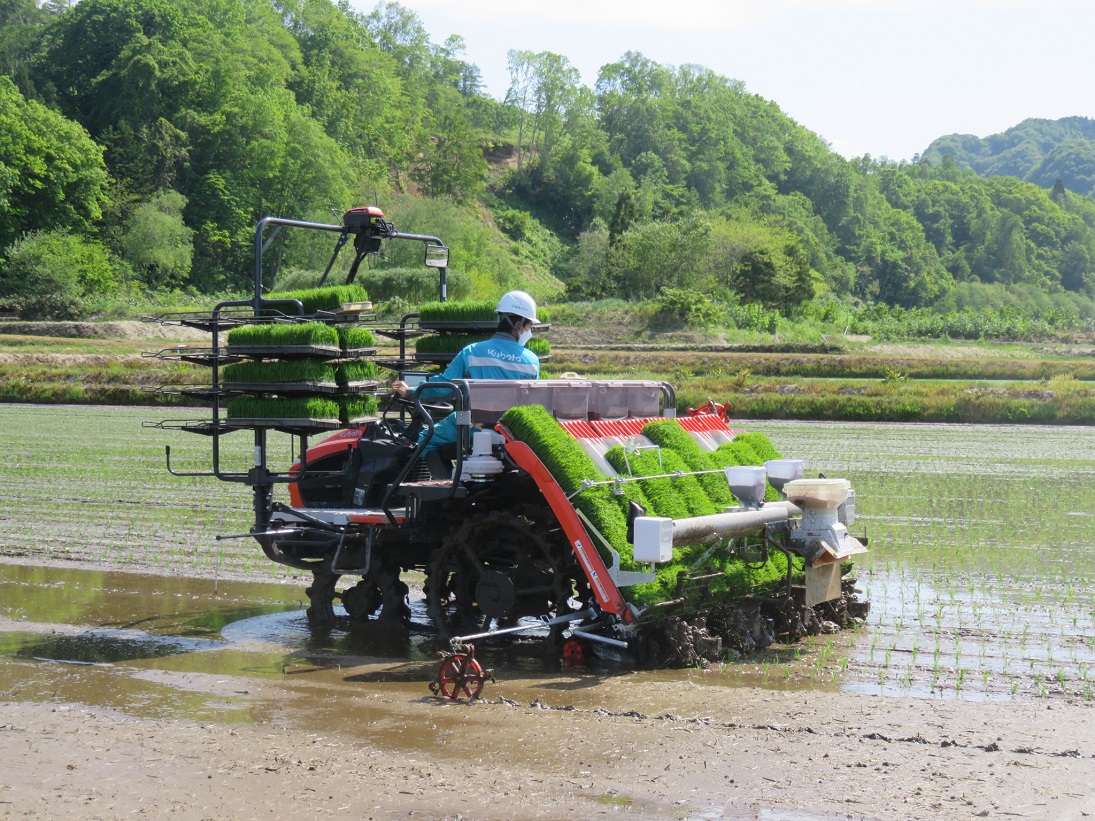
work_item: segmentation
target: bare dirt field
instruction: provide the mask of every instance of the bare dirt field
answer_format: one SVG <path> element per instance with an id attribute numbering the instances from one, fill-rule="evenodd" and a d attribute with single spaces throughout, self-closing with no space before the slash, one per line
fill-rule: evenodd
<path id="1" fill-rule="evenodd" d="M 535 819 L 792 819 L 1081 818 L 1095 812 L 1091 786 L 1095 750 L 1090 703 L 1059 697 L 1002 699 L 889 697 L 806 682 L 788 682 L 785 689 L 743 685 L 721 668 L 657 671 L 595 666 L 569 670 L 559 664 L 504 664 L 476 703 L 455 702 L 431 696 L 426 685 L 438 668 L 429 654 L 367 634 L 336 637 L 334 645 L 307 639 L 301 610 L 280 611 L 270 635 L 215 633 L 217 643 L 164 659 L 132 657 L 111 662 L 59 661 L 79 657 L 49 651 L 61 639 L 132 638 L 133 629 L 96 632 L 119 622 L 109 597 L 129 599 L 136 614 L 200 613 L 255 600 L 253 588 L 234 594 L 229 581 L 214 600 L 208 584 L 110 572 L 95 577 L 107 597 L 51 575 L 58 563 L 42 562 L 36 598 L 93 599 L 102 624 L 0 619 L 0 641 L 33 649 L 0 655 L 0 818 L 116 818 L 137 816 L 193 819 L 322 818 Z M 132 624 L 152 630 L 152 617 Z"/>
<path id="2" fill-rule="evenodd" d="M 425 697 L 420 683 L 334 694 L 315 683 L 276 685 L 193 675 L 178 686 L 243 693 L 266 708 L 251 726 L 227 726 L 196 721 L 140 719 L 75 703 L 0 703 L 0 735 L 5 750 L 0 815 L 15 818 L 325 818 L 347 813 L 358 818 L 786 818 L 1082 818 L 1093 811 L 1091 709 L 1071 704 L 935 701 L 719 688 L 717 702 L 707 687 L 611 678 L 582 693 L 552 689 L 552 682 L 508 682 L 488 687 L 487 700 L 469 705 Z"/>

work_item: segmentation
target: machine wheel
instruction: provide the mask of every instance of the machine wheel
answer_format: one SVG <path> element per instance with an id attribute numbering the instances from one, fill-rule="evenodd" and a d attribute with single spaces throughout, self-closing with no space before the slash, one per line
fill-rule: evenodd
<path id="1" fill-rule="evenodd" d="M 383 600 L 383 596 L 375 581 L 367 579 L 363 579 L 355 585 L 343 591 L 340 598 L 351 620 L 356 621 L 366 621 L 380 610 Z"/>
<path id="2" fill-rule="evenodd" d="M 323 630 L 332 628 L 337 623 L 333 603 L 337 595 L 335 587 L 341 575 L 331 571 L 329 560 L 324 560 L 316 563 L 312 566 L 313 584 L 305 590 L 310 602 L 307 612 L 307 617 L 309 625 L 312 629 Z"/>
<path id="3" fill-rule="evenodd" d="M 410 623 L 411 612 L 407 600 L 410 588 L 399 578 L 399 568 L 389 568 L 363 578 L 355 585 L 345 590 L 338 596 L 352 621 L 363 622 L 368 621 L 379 613 L 378 619 L 386 623 L 406 625 Z"/>
<path id="4" fill-rule="evenodd" d="M 428 614 L 443 638 L 486 631 L 492 624 L 509 625 L 526 616 L 554 615 L 567 609 L 574 583 L 564 569 L 565 555 L 537 532 L 529 520 L 503 512 L 491 512 L 471 517 L 449 535 L 431 561 L 425 590 Z"/>
<path id="5" fill-rule="evenodd" d="M 455 700 L 464 694 L 469 700 L 477 698 L 482 691 L 485 675 L 477 660 L 460 655 L 445 659 L 442 663 L 437 682 L 439 694 L 447 698 Z"/>

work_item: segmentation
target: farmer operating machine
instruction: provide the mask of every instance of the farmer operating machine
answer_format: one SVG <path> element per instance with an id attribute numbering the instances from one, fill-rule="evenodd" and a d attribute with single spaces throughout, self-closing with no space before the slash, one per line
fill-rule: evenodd
<path id="1" fill-rule="evenodd" d="M 377 207 L 348 210 L 337 226 L 268 217 L 257 226 L 254 299 L 221 303 L 209 314 L 159 317 L 210 331 L 211 347 L 171 349 L 151 355 L 208 365 L 211 385 L 177 389 L 210 401 L 213 413 L 202 420 L 157 422 L 153 426 L 204 434 L 212 441 L 212 470 L 200 473 L 252 488 L 254 520 L 250 533 L 270 560 L 312 573 L 307 616 L 313 629 L 364 620 L 409 625 L 412 613 L 404 573 L 423 572 L 425 609 L 435 630 L 455 645 L 437 684 L 446 695 L 477 694 L 484 675 L 465 642 L 506 633 L 547 633 L 569 658 L 592 654 L 664 664 L 697 663 L 841 625 L 866 614 L 846 573 L 850 556 L 864 551 L 865 539 L 853 538 L 854 492 L 843 479 L 804 479 L 802 461 L 780 458 L 765 437 L 732 429 L 717 402 L 679 414 L 674 389 L 664 382 L 575 379 L 430 381 L 427 402 L 421 385 L 404 399 L 380 391 L 382 368 L 410 383 L 423 365 L 444 363 L 446 355 L 412 353 L 410 345 L 437 335 L 490 337 L 496 318 L 445 313 L 447 249 L 438 237 L 398 232 Z M 422 243 L 425 263 L 439 274 L 439 302 L 394 322 L 378 322 L 355 276 L 365 256 L 394 241 Z M 267 290 L 277 273 L 269 249 L 289 229 L 331 233 L 336 249 L 317 288 L 285 294 Z M 438 419 L 455 412 L 459 441 L 451 480 L 432 479 L 422 457 Z M 247 470 L 225 469 L 221 439 L 249 433 L 254 439 L 253 462 Z M 291 466 L 271 467 L 269 440 L 274 433 L 291 434 L 296 460 Z M 355 254 L 344 285 L 325 286 L 341 249 L 351 240 Z M 375 338 L 386 337 L 399 354 L 379 355 Z"/>

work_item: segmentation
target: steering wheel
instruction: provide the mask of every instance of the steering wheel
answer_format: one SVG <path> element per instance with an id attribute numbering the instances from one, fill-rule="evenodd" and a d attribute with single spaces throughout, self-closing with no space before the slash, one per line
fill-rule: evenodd
<path id="1" fill-rule="evenodd" d="M 435 403 L 422 403 L 421 407 L 432 415 L 447 414 L 453 412 L 454 407 L 451 403 L 443 402 Z M 414 414 L 416 413 L 418 407 L 415 402 L 413 396 L 402 396 L 393 393 L 393 400 L 402 407 L 406 408 Z"/>

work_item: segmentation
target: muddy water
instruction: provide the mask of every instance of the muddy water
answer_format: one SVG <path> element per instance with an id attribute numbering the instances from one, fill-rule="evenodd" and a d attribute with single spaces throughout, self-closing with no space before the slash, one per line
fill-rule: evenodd
<path id="1" fill-rule="evenodd" d="M 288 723 L 318 732 L 357 732 L 389 747 L 414 749 L 421 741 L 406 731 L 405 704 L 415 701 L 434 703 L 441 710 L 431 719 L 438 733 L 459 732 L 461 725 L 457 704 L 432 698 L 427 683 L 436 676 L 438 643 L 418 608 L 411 630 L 390 630 L 371 625 L 318 637 L 308 630 L 298 591 L 287 585 L 220 582 L 215 593 L 212 581 L 127 573 L 0 564 L 0 700 L 78 702 L 138 717 L 185 718 L 229 724 Z M 480 648 L 479 659 L 501 679 L 485 695 L 586 710 L 615 709 L 663 714 L 673 706 L 662 688 L 686 685 L 722 688 L 732 679 L 695 670 L 636 673 L 623 667 L 594 665 L 567 671 L 542 639 L 533 638 Z"/>

